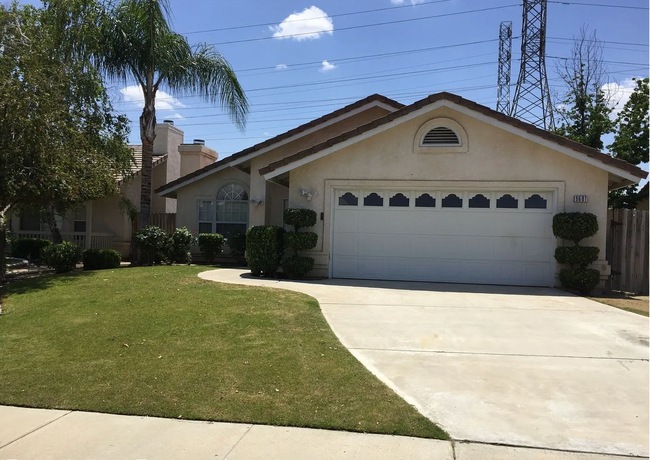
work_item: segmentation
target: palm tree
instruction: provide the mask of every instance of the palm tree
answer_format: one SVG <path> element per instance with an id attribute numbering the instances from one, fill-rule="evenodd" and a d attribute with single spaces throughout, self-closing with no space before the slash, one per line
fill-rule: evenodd
<path id="1" fill-rule="evenodd" d="M 168 0 L 120 0 L 107 14 L 101 22 L 101 47 L 94 56 L 96 65 L 110 78 L 126 82 L 130 79 L 136 80 L 144 93 L 144 108 L 139 120 L 142 151 L 140 222 L 142 228 L 149 224 L 151 201 L 152 160 L 156 121 L 155 108 L 156 95 L 162 84 L 177 95 L 198 95 L 212 103 L 219 103 L 239 128 L 243 130 L 248 112 L 248 103 L 245 94 L 229 64 L 214 47 L 203 43 L 191 48 L 186 38 L 171 29 L 168 21 L 169 11 Z"/>

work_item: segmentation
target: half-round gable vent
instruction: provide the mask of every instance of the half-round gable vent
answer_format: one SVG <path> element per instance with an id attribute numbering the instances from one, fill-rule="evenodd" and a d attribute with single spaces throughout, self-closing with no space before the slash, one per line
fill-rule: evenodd
<path id="1" fill-rule="evenodd" d="M 458 136 L 452 129 L 445 127 L 436 127 L 429 131 L 424 137 L 421 145 L 426 146 L 460 146 L 461 144 Z"/>

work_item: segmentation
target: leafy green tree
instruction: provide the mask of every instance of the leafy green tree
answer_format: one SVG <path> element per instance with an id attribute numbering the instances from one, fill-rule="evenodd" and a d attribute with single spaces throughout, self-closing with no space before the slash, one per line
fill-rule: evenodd
<path id="1" fill-rule="evenodd" d="M 244 127 L 248 111 L 248 102 L 232 68 L 214 47 L 203 43 L 192 48 L 186 38 L 172 30 L 168 22 L 169 10 L 168 0 L 120 0 L 116 5 L 107 10 L 105 15 L 98 20 L 99 43 L 82 42 L 82 51 L 93 53 L 94 61 L 100 70 L 113 79 L 126 82 L 133 79 L 141 87 L 144 97 L 144 108 L 139 121 L 142 146 L 142 177 L 140 209 L 140 222 L 142 229 L 148 225 L 150 216 L 153 146 L 155 137 L 156 113 L 155 101 L 157 93 L 161 86 L 167 87 L 176 95 L 198 95 L 212 103 L 219 103 L 240 128 Z"/>
<path id="2" fill-rule="evenodd" d="M 613 156 L 636 165 L 649 162 L 649 130 L 648 126 L 649 120 L 649 78 L 635 79 L 636 87 L 617 118 L 616 123 L 617 130 L 613 143 L 608 146 Z M 642 198 L 634 185 L 621 189 L 610 192 L 609 197 L 610 206 L 616 208 L 634 208 Z"/>
<path id="3" fill-rule="evenodd" d="M 14 3 L 8 6 L 0 5 L 0 171 L 2 175 L 0 182 L 0 278 L 4 276 L 6 266 L 4 257 L 8 214 L 26 209 L 38 209 L 53 213 L 63 213 L 77 204 L 118 193 L 115 175 L 128 173 L 133 160 L 131 151 L 126 144 L 128 133 L 128 120 L 114 111 L 107 94 L 101 76 L 83 57 L 69 58 L 65 55 L 54 16 L 50 11 Z M 70 5 L 77 4 L 77 0 L 71 0 Z"/>
<path id="4" fill-rule="evenodd" d="M 605 71 L 602 56 L 602 46 L 596 37 L 595 32 L 589 35 L 585 29 L 581 29 L 580 34 L 574 41 L 574 45 L 571 56 L 564 60 L 557 70 L 565 83 L 567 90 L 556 110 L 562 123 L 556 130 L 558 134 L 591 147 L 601 150 L 604 146 L 602 139 L 603 135 L 611 132 L 614 124 L 610 118 L 612 110 L 605 94 L 602 89 L 605 77 Z"/>

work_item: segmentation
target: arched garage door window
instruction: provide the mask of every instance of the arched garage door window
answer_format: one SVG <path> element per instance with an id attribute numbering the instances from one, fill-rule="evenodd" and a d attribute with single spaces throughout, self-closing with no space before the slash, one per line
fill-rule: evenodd
<path id="1" fill-rule="evenodd" d="M 235 183 L 225 185 L 217 194 L 216 201 L 216 232 L 226 236 L 234 233 L 246 231 L 248 222 L 249 200 L 248 194 L 244 187 Z"/>

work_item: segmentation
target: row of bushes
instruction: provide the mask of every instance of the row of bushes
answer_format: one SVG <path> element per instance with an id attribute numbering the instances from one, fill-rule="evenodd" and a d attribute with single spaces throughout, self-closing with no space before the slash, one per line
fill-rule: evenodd
<path id="1" fill-rule="evenodd" d="M 289 278 L 302 278 L 313 269 L 314 259 L 310 257 L 300 256 L 299 252 L 315 248 L 317 241 L 317 234 L 312 232 L 300 232 L 302 228 L 315 226 L 316 222 L 316 212 L 306 209 L 287 209 L 284 214 L 284 220 L 286 224 L 294 227 L 294 231 L 286 232 L 283 228 L 275 226 L 256 226 L 249 229 L 246 238 L 247 255 L 246 259 L 253 275 L 258 276 L 274 277 L 280 265 L 285 273 Z M 282 261 L 285 249 L 290 249 L 293 253 Z"/>
<path id="2" fill-rule="evenodd" d="M 134 248 L 140 252 L 140 259 L 142 263 L 150 265 L 164 263 L 190 263 L 192 259 L 190 248 L 197 243 L 205 261 L 212 264 L 218 255 L 222 253 L 224 245 L 228 244 L 231 256 L 240 263 L 246 262 L 244 256 L 246 249 L 246 235 L 242 233 L 236 233 L 230 236 L 227 241 L 222 234 L 199 234 L 197 239 L 186 227 L 178 228 L 171 234 L 166 233 L 157 226 L 148 226 L 134 234 Z"/>
<path id="3" fill-rule="evenodd" d="M 91 249 L 83 250 L 78 246 L 70 242 L 64 242 L 60 244 L 53 244 L 47 239 L 23 238 L 11 240 L 11 257 L 21 258 L 33 261 L 39 260 L 45 265 L 51 267 L 58 273 L 68 272 L 74 269 L 77 263 L 82 262 L 84 270 L 93 270 L 119 268 L 121 261 L 121 256 L 118 251 L 107 249 Z"/>

